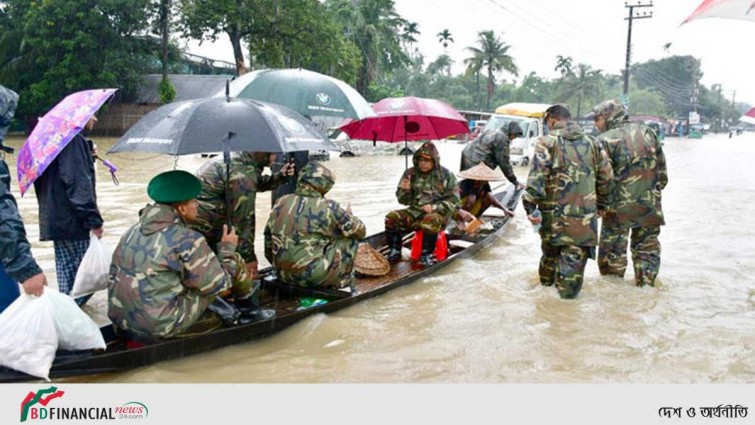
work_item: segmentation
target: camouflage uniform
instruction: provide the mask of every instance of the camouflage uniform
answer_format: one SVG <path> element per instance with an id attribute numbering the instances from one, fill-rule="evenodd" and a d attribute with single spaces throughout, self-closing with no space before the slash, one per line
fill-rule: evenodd
<path id="1" fill-rule="evenodd" d="M 575 298 L 581 290 L 584 268 L 588 258 L 594 258 L 594 248 L 597 242 L 597 212 L 605 208 L 609 191 L 609 184 L 613 174 L 609 163 L 599 144 L 589 136 L 584 135 L 580 127 L 573 121 L 557 123 L 551 133 L 538 139 L 523 199 L 523 204 L 528 214 L 532 213 L 537 205 L 542 214 L 542 224 L 540 231 L 542 242 L 542 254 L 539 271 L 541 284 L 548 286 L 555 284 L 561 298 Z"/>
<path id="2" fill-rule="evenodd" d="M 222 242 L 218 245 L 218 256 L 213 252 L 202 235 L 188 228 L 172 207 L 164 204 L 153 204 L 145 207 L 140 216 L 140 222 L 131 227 L 122 237 L 113 255 L 108 284 L 108 315 L 114 325 L 139 337 L 150 339 L 172 337 L 190 328 L 219 293 L 232 288 L 235 297 L 246 298 L 252 293 L 252 281 L 246 277 L 244 264 L 232 243 Z"/>
<path id="3" fill-rule="evenodd" d="M 637 286 L 653 285 L 660 267 L 660 243 L 658 239 L 664 220 L 661 205 L 661 191 L 666 187 L 668 180 L 665 156 L 657 136 L 652 129 L 642 123 L 631 123 L 623 106 L 615 101 L 606 101 L 597 106 L 593 111 L 606 119 L 606 131 L 597 137 L 612 163 L 614 174 L 607 213 L 602 222 L 598 255 L 598 263 L 601 274 L 623 276 L 627 267 L 627 243 L 631 229 L 631 249 Z"/>
<path id="4" fill-rule="evenodd" d="M 3 158 L 3 152 L 0 150 L 0 313 L 19 296 L 18 282 L 22 282 L 42 272 L 31 254 L 31 247 L 26 235 L 25 229 L 14 197 L 10 192 L 10 184 L 11 180 L 9 170 Z M 0 147 L 15 111 L 18 95 L 0 85 Z"/>
<path id="5" fill-rule="evenodd" d="M 441 166 L 439 154 L 436 147 L 430 142 L 426 142 L 414 153 L 413 160 L 414 167 L 407 169 L 403 174 L 400 180 L 409 179 L 411 187 L 408 191 L 398 187 L 396 193 L 399 203 L 409 207 L 404 209 L 391 211 L 385 216 L 385 227 L 387 231 L 396 230 L 403 232 L 418 230 L 422 230 L 431 234 L 437 234 L 445 227 L 448 221 L 460 206 L 459 193 L 456 178 L 449 170 Z M 422 153 L 431 155 L 434 160 L 434 167 L 429 173 L 422 173 L 419 168 L 419 158 Z M 434 212 L 426 213 L 420 209 L 425 205 L 432 205 Z"/>
<path id="6" fill-rule="evenodd" d="M 287 283 L 303 286 L 328 286 L 343 287 L 352 283 L 354 263 L 359 241 L 365 237 L 366 227 L 362 221 L 342 208 L 337 202 L 327 199 L 323 196 L 332 188 L 335 182 L 335 176 L 330 170 L 318 163 L 309 163 L 301 169 L 295 194 L 286 195 L 280 198 L 272 209 L 265 231 L 265 256 L 275 269 L 280 279 Z"/>
<path id="7" fill-rule="evenodd" d="M 460 171 L 466 170 L 482 162 L 493 170 L 498 166 L 509 181 L 513 184 L 519 184 L 510 161 L 510 141 L 506 133 L 507 129 L 502 128 L 495 130 L 488 130 L 466 145 L 462 152 Z"/>
<path id="8" fill-rule="evenodd" d="M 268 165 L 267 159 L 255 158 L 255 153 L 244 152 L 233 156 L 230 167 L 229 195 L 233 212 L 231 221 L 237 232 L 239 241 L 237 251 L 246 262 L 257 261 L 254 248 L 255 230 L 255 215 L 256 193 L 272 190 L 284 182 L 285 177 L 280 173 L 276 173 L 271 176 L 262 175 L 263 168 Z M 216 247 L 222 236 L 222 227 L 227 221 L 226 178 L 226 165 L 219 160 L 206 163 L 196 174 L 202 182 L 202 191 L 197 198 L 199 202 L 198 218 L 188 226 L 203 234 L 212 248 Z"/>

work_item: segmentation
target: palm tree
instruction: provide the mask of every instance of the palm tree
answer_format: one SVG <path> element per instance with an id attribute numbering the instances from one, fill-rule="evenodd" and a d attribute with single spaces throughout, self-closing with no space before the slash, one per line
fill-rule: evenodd
<path id="1" fill-rule="evenodd" d="M 484 67 L 487 71 L 487 95 L 486 106 L 489 110 L 490 99 L 494 93 L 495 85 L 495 74 L 504 70 L 516 76 L 518 75 L 518 69 L 514 61 L 513 57 L 508 54 L 508 51 L 511 47 L 494 34 L 492 30 L 478 32 L 478 41 L 479 47 L 468 47 L 465 49 L 473 55 L 465 60 L 468 72 L 472 69 L 479 67 L 478 71 Z"/>
<path id="2" fill-rule="evenodd" d="M 557 55 L 557 63 L 555 69 L 553 70 L 560 71 L 562 79 L 568 74 L 572 74 L 572 67 L 573 59 L 569 56 L 565 57 L 561 55 Z"/>
<path id="3" fill-rule="evenodd" d="M 572 74 L 563 82 L 562 89 L 562 93 L 564 100 L 568 101 L 576 97 L 577 101 L 577 117 L 581 117 L 581 110 L 582 102 L 586 99 L 600 96 L 602 78 L 600 70 L 593 70 L 589 65 L 583 64 L 579 64 L 577 74 Z"/>
<path id="4" fill-rule="evenodd" d="M 450 32 L 447 28 L 437 34 L 438 38 L 439 36 L 439 42 L 443 45 L 444 49 L 447 48 L 448 44 L 454 41 Z"/>

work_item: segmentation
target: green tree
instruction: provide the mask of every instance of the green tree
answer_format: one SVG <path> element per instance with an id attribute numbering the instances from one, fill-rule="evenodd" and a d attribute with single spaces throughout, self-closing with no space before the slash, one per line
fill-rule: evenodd
<path id="1" fill-rule="evenodd" d="M 602 79 L 600 70 L 594 70 L 588 65 L 579 63 L 576 72 L 564 79 L 560 86 L 561 92 L 561 99 L 565 101 L 572 101 L 576 100 L 576 117 L 581 116 L 581 110 L 584 100 L 593 100 L 601 96 L 601 81 Z"/>
<path id="2" fill-rule="evenodd" d="M 555 70 L 560 72 L 563 80 L 567 75 L 572 73 L 573 59 L 569 56 L 565 57 L 561 55 L 557 55 L 557 63 L 554 69 Z"/>
<path id="3" fill-rule="evenodd" d="M 343 26 L 345 35 L 356 45 L 361 54 L 361 62 L 356 83 L 356 89 L 364 95 L 375 81 L 396 70 L 410 63 L 410 58 L 402 48 L 401 41 L 402 28 L 407 27 L 407 21 L 401 17 L 395 10 L 394 0 L 362 0 L 356 3 L 349 0 L 329 0 L 327 4 L 330 11 Z"/>
<path id="4" fill-rule="evenodd" d="M 513 58 L 507 53 L 511 46 L 502 41 L 492 30 L 482 31 L 478 33 L 478 45 L 465 48 L 472 56 L 464 60 L 469 69 L 479 72 L 478 68 L 484 68 L 487 72 L 487 93 L 486 108 L 490 109 L 490 99 L 494 93 L 496 80 L 496 74 L 504 70 L 514 75 L 518 75 L 518 69 Z"/>
<path id="5" fill-rule="evenodd" d="M 679 115 L 686 115 L 694 106 L 690 99 L 694 97 L 701 99 L 700 93 L 695 94 L 702 76 L 700 60 L 690 56 L 671 56 L 658 60 L 651 60 L 647 62 L 633 65 L 631 69 L 631 75 L 640 89 L 651 88 L 663 96 L 669 111 Z"/>
<path id="6" fill-rule="evenodd" d="M 439 74 L 444 74 L 450 76 L 451 72 L 451 68 L 454 62 L 447 54 L 443 54 L 438 56 L 436 60 L 430 63 L 427 68 L 427 73 L 433 76 L 437 76 Z"/>
<path id="7" fill-rule="evenodd" d="M 12 21 L 11 34 L 2 36 L 19 42 L 8 48 L 0 59 L 2 82 L 18 91 L 20 96 L 18 115 L 39 115 L 45 112 L 66 95 L 79 90 L 100 87 L 122 87 L 121 95 L 127 98 L 134 93 L 150 47 L 141 38 L 134 36 L 147 31 L 150 0 L 66 0 L 44 1 L 11 0 L 5 2 L 3 9 L 4 20 Z"/>
<path id="8" fill-rule="evenodd" d="M 439 41 L 443 46 L 445 50 L 450 42 L 451 43 L 454 42 L 453 38 L 449 30 L 445 29 L 443 30 L 437 34 L 437 37 L 439 37 Z"/>

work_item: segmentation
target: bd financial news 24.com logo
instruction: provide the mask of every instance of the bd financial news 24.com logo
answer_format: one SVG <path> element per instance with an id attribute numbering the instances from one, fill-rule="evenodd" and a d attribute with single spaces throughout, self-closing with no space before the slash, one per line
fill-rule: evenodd
<path id="1" fill-rule="evenodd" d="M 48 405 L 54 400 L 62 398 L 65 392 L 57 389 L 54 385 L 48 388 L 28 393 L 21 403 L 20 422 L 24 422 L 28 420 L 107 420 L 130 419 L 145 419 L 149 412 L 147 406 L 139 402 L 128 402 L 120 406 L 99 406 L 53 407 Z"/>

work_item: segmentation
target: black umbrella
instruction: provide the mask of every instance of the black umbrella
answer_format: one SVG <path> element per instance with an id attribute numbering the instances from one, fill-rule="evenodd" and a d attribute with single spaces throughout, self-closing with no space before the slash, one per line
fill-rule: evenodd
<path id="1" fill-rule="evenodd" d="M 310 121 L 299 114 L 283 106 L 248 99 L 215 97 L 176 102 L 161 107 L 147 114 L 128 130 L 108 152 L 147 152 L 180 155 L 223 151 L 226 168 L 226 186 L 229 180 L 230 151 L 252 151 L 277 153 L 316 149 L 333 150 L 337 148 L 330 139 Z M 229 216 L 230 227 L 230 199 L 227 199 Z"/>

